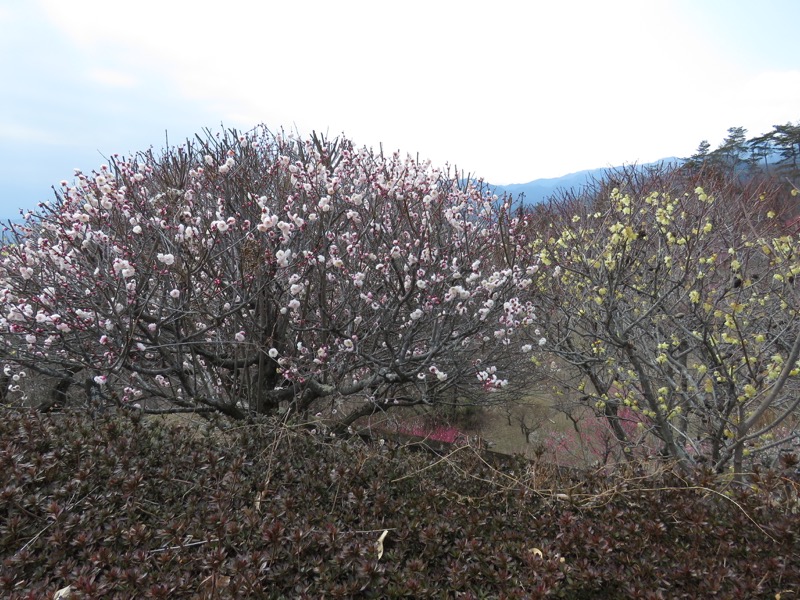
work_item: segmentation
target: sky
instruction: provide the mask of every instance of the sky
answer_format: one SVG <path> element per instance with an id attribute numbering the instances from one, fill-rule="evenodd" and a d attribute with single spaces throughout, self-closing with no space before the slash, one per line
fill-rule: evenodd
<path id="1" fill-rule="evenodd" d="M 730 126 L 744 126 L 752 137 L 768 131 L 776 124 L 800 121 L 800 62 L 795 29 L 800 19 L 800 3 L 795 0 L 553 0 L 549 1 L 349 0 L 228 0 L 218 3 L 177 0 L 132 0 L 125 2 L 86 0 L 0 0 L 0 218 L 12 218 L 54 197 L 50 187 L 71 178 L 76 167 L 88 172 L 107 162 L 106 157 L 178 143 L 208 128 L 248 130 L 260 124 L 306 135 L 312 131 L 349 137 L 359 146 L 409 153 L 441 166 L 450 165 L 495 184 L 523 183 L 588 169 L 690 156 L 703 139 L 719 145 Z"/>

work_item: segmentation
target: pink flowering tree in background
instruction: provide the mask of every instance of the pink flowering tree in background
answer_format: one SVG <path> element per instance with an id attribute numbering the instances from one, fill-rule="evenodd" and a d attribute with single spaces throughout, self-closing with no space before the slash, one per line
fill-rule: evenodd
<path id="1" fill-rule="evenodd" d="M 598 411 L 574 409 L 565 413 L 571 425 L 562 431 L 551 431 L 537 438 L 542 450 L 542 454 L 555 463 L 570 466 L 585 466 L 596 467 L 619 463 L 632 458 L 638 461 L 646 461 L 656 456 L 658 452 L 657 444 L 653 443 L 653 437 L 645 433 L 652 425 L 647 417 L 639 412 L 623 406 L 616 412 L 616 422 L 625 434 L 627 439 L 634 441 L 629 447 L 630 456 L 626 456 L 607 415 Z"/>
<path id="2" fill-rule="evenodd" d="M 0 272 L 3 307 L 0 337 L 7 372 L 26 370 L 58 377 L 60 399 L 73 383 L 83 385 L 97 401 L 139 405 L 145 411 L 218 411 L 238 419 L 250 414 L 329 412 L 345 427 L 359 418 L 390 407 L 451 402 L 494 402 L 527 385 L 534 372 L 524 355 L 536 345 L 535 314 L 530 297 L 538 267 L 520 263 L 517 249 L 528 244 L 524 227 L 506 200 L 495 198 L 478 185 L 409 158 L 379 155 L 343 139 L 294 139 L 259 128 L 243 135 L 232 131 L 203 137 L 157 154 L 151 151 L 128 158 L 118 156 L 92 174 L 77 172 L 73 182 L 62 182 L 55 199 L 8 232 Z"/>

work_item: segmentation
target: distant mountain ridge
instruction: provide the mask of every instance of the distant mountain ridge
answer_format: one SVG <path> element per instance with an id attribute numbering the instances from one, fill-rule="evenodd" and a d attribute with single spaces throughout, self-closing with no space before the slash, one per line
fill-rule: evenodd
<path id="1" fill-rule="evenodd" d="M 498 195 L 508 192 L 515 200 L 521 196 L 525 205 L 533 205 L 543 203 L 561 190 L 578 190 L 592 181 L 600 179 L 607 173 L 616 169 L 622 168 L 622 166 L 582 170 L 559 177 L 537 179 L 526 183 L 501 185 L 488 184 L 489 188 L 493 188 Z M 676 166 L 685 160 L 675 157 L 668 157 L 649 163 L 632 165 L 636 168 L 644 168 L 656 166 Z"/>
<path id="2" fill-rule="evenodd" d="M 522 196 L 524 205 L 533 205 L 543 203 L 561 190 L 573 189 L 578 190 L 594 180 L 601 179 L 606 173 L 623 167 L 617 166 L 582 170 L 554 178 L 542 178 L 525 183 L 502 185 L 487 183 L 488 188 L 493 190 L 499 197 L 505 193 L 509 194 L 516 200 Z M 650 163 L 636 164 L 635 168 L 644 168 L 659 165 L 678 165 L 686 160 L 675 157 L 668 157 Z M 9 220 L 16 223 L 22 222 L 21 216 L 17 215 L 6 215 L 0 218 L 0 223 L 5 223 Z"/>

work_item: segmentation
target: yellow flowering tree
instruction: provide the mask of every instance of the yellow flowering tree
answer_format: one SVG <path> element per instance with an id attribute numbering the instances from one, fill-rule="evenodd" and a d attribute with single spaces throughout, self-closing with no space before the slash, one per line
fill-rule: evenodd
<path id="1" fill-rule="evenodd" d="M 539 312 L 548 342 L 546 349 L 556 357 L 560 389 L 606 418 L 620 447 L 629 457 L 634 449 L 657 443 L 661 454 L 687 466 L 702 462 L 721 470 L 731 466 L 740 473 L 749 456 L 763 455 L 798 437 L 796 418 L 800 397 L 794 383 L 800 371 L 796 277 L 800 272 L 800 242 L 773 208 L 797 191 L 766 183 L 739 186 L 719 181 L 706 188 L 682 174 L 635 178 L 629 172 L 618 178 L 619 186 L 601 186 L 602 195 L 554 206 L 547 214 L 546 233 L 531 249 L 550 276 L 541 279 Z M 636 427 L 625 426 L 623 414 L 635 415 Z"/>

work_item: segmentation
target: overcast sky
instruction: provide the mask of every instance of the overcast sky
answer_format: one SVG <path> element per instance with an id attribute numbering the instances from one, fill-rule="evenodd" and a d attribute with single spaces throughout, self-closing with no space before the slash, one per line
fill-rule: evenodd
<path id="1" fill-rule="evenodd" d="M 89 171 L 105 162 L 103 156 L 165 146 L 165 130 L 173 144 L 208 127 L 249 129 L 262 122 L 269 127 L 347 135 L 358 144 L 412 153 L 441 165 L 448 163 L 497 184 L 520 183 L 586 169 L 690 155 L 704 138 L 717 145 L 731 126 L 744 126 L 754 136 L 778 124 L 800 121 L 800 57 L 796 35 L 800 6 L 796 0 L 630 0 L 471 1 L 227 0 L 220 2 L 157 0 L 0 0 L 0 217 L 10 217 L 51 197 L 50 186 L 71 176 L 75 166 Z"/>

